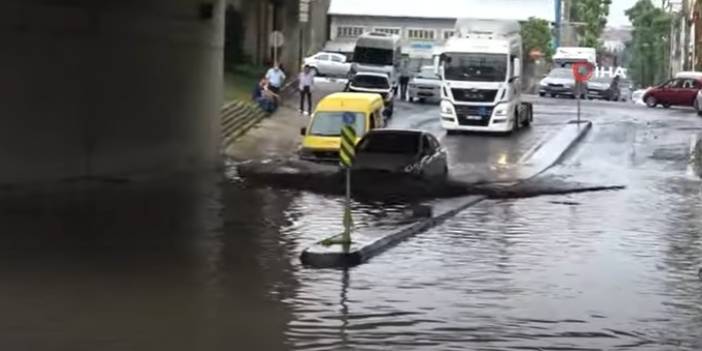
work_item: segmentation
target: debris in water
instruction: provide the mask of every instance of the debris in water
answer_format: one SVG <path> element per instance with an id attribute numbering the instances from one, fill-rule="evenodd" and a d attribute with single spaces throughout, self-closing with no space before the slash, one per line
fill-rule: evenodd
<path id="1" fill-rule="evenodd" d="M 554 204 L 565 205 L 572 206 L 576 206 L 582 204 L 577 202 L 563 201 L 551 201 L 548 203 Z"/>

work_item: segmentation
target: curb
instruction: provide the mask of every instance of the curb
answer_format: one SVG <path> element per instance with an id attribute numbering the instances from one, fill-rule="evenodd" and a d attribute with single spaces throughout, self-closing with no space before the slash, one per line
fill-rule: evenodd
<path id="1" fill-rule="evenodd" d="M 485 196 L 468 196 L 460 200 L 460 205 L 427 219 L 421 220 L 411 224 L 404 225 L 399 229 L 386 233 L 373 235 L 368 233 L 369 229 L 353 234 L 358 239 L 348 246 L 339 245 L 325 246 L 321 241 L 303 251 L 300 257 L 303 264 L 317 268 L 339 268 L 356 266 L 389 249 L 402 241 L 427 230 L 441 223 L 465 209 L 484 200 Z M 338 239 L 341 235 L 337 235 L 329 239 Z"/>
<path id="2" fill-rule="evenodd" d="M 527 180 L 540 175 L 552 168 L 557 164 L 563 161 L 575 147 L 589 132 L 592 128 L 592 121 L 582 121 L 579 123 L 576 121 L 570 121 L 566 126 L 547 141 L 542 144 L 537 146 L 529 155 L 527 159 L 523 159 L 521 164 L 534 167 L 533 162 L 539 163 L 537 169 L 534 173 L 521 178 L 520 180 Z M 565 143 L 565 147 L 561 146 Z"/>

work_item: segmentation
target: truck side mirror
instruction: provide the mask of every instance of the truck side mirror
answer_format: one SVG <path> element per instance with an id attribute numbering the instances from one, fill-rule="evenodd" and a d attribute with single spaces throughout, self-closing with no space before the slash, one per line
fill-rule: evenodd
<path id="1" fill-rule="evenodd" d="M 300 135 L 305 136 L 307 133 L 307 129 L 304 127 L 300 129 Z"/>
<path id="2" fill-rule="evenodd" d="M 520 76 L 522 71 L 521 62 L 520 58 L 514 58 L 513 63 L 513 69 L 512 76 L 514 77 L 518 77 Z"/>

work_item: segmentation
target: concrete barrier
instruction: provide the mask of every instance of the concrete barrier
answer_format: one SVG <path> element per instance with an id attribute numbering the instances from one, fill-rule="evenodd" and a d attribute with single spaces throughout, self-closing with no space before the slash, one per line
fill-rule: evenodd
<path id="1" fill-rule="evenodd" d="M 538 145 L 527 153 L 521 161 L 522 165 L 520 169 L 519 179 L 524 180 L 532 178 L 541 174 L 563 160 L 579 141 L 583 139 L 592 128 L 592 123 L 589 121 L 571 121 L 560 130 L 544 142 Z"/>
<path id="2" fill-rule="evenodd" d="M 454 216 L 459 212 L 485 199 L 481 196 L 468 196 L 444 201 L 432 207 L 432 217 L 415 221 L 390 230 L 367 228 L 353 233 L 351 245 L 334 244 L 329 245 L 325 243 L 341 239 L 341 234 L 321 241 L 303 251 L 300 258 L 303 264 L 319 268 L 351 267 L 362 263 L 392 247 L 400 242 L 431 228 Z"/>

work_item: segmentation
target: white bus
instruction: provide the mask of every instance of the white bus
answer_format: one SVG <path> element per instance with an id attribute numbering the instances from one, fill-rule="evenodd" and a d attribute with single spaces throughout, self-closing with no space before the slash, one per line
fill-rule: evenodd
<path id="1" fill-rule="evenodd" d="M 351 75 L 360 72 L 370 72 L 383 73 L 389 76 L 392 85 L 395 89 L 399 86 L 400 66 L 402 55 L 402 48 L 399 36 L 385 33 L 373 32 L 362 34 L 357 40 L 353 55 L 351 69 Z"/>

